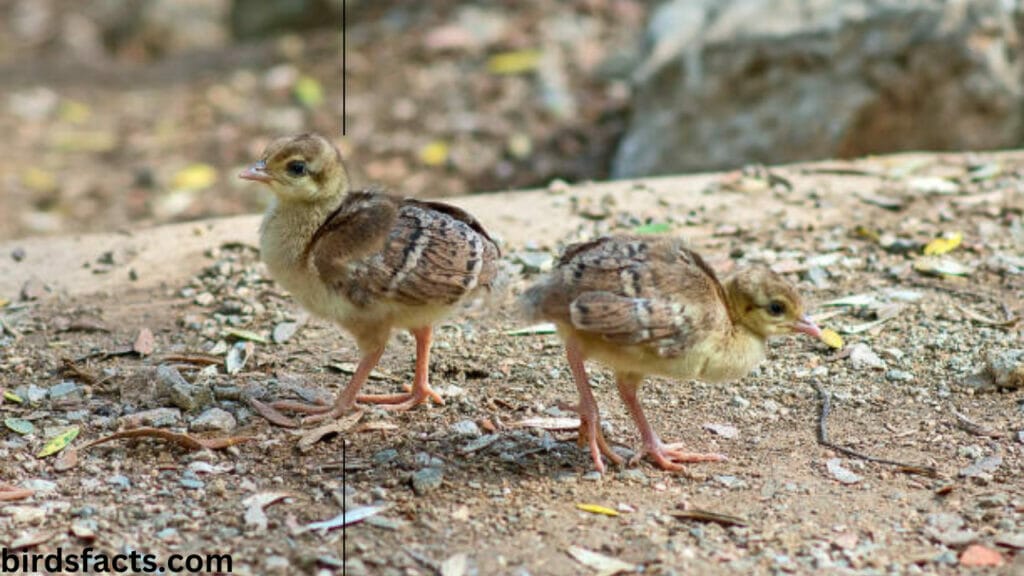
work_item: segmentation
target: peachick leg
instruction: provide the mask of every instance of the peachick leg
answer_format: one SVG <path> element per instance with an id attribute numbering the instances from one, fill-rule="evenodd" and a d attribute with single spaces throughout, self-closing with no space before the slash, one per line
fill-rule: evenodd
<path id="1" fill-rule="evenodd" d="M 358 396 L 357 400 L 361 402 L 381 404 L 383 408 L 391 410 L 404 411 L 429 401 L 439 404 L 444 404 L 442 397 L 429 386 L 429 360 L 432 341 L 432 328 L 428 326 L 410 331 L 416 339 L 416 363 L 413 387 L 403 394 L 375 395 Z"/>
<path id="2" fill-rule="evenodd" d="M 623 458 L 610 449 L 604 438 L 600 428 L 600 422 L 599 409 L 593 395 L 586 372 L 584 364 L 584 358 L 578 342 L 571 338 L 566 341 L 566 349 L 567 357 L 579 394 L 579 403 L 574 410 L 580 415 L 579 441 L 581 445 L 589 444 L 590 449 L 595 468 L 599 472 L 603 474 L 605 469 L 601 456 L 602 454 L 615 464 L 620 466 L 623 462 Z"/>
<path id="3" fill-rule="evenodd" d="M 643 453 L 649 456 L 657 466 L 665 470 L 674 471 L 680 471 L 684 469 L 682 463 L 711 462 L 724 461 L 726 457 L 720 454 L 713 454 L 692 453 L 683 451 L 681 443 L 669 444 L 663 444 L 645 417 L 637 395 L 637 391 L 641 382 L 641 376 L 633 374 L 617 374 L 617 385 L 620 396 L 634 420 L 640 431 L 643 445 Z"/>
<path id="4" fill-rule="evenodd" d="M 303 423 L 317 422 L 340 417 L 354 407 L 360 389 L 366 381 L 370 373 L 378 363 L 384 351 L 384 347 L 383 346 L 364 354 L 348 384 L 337 396 L 333 405 L 314 405 L 288 401 L 277 401 L 268 406 L 274 410 L 287 410 L 317 415 L 306 419 Z"/>

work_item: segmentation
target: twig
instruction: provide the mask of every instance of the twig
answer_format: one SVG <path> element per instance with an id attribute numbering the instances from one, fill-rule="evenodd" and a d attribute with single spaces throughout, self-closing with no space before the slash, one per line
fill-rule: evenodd
<path id="1" fill-rule="evenodd" d="M 822 402 L 818 424 L 817 439 L 819 444 L 832 450 L 850 457 L 886 465 L 896 466 L 906 473 L 919 474 L 931 477 L 938 477 L 938 472 L 935 467 L 917 465 L 870 456 L 836 444 L 828 440 L 827 419 L 831 411 L 831 396 L 816 380 L 813 384 Z"/>
<path id="2" fill-rule="evenodd" d="M 953 413 L 957 420 L 957 427 L 969 433 L 974 435 L 992 438 L 1002 438 L 1004 435 L 1000 432 L 994 431 L 971 420 L 965 415 L 954 409 Z"/>
<path id="3" fill-rule="evenodd" d="M 716 523 L 725 526 L 745 526 L 748 524 L 746 520 L 737 516 L 704 510 L 694 509 L 689 510 L 673 511 L 669 514 L 680 520 L 692 520 L 704 522 Z"/>

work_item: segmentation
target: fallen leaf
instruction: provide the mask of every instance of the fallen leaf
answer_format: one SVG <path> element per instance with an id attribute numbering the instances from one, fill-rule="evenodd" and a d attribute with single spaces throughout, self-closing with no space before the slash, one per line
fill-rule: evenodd
<path id="1" fill-rule="evenodd" d="M 82 124 L 88 121 L 92 115 L 92 109 L 86 104 L 76 100 L 63 100 L 58 110 L 58 116 L 60 120 L 72 124 Z"/>
<path id="2" fill-rule="evenodd" d="M 844 346 L 844 342 L 841 336 L 833 330 L 828 328 L 821 329 L 821 341 L 831 348 L 836 349 L 840 349 Z"/>
<path id="3" fill-rule="evenodd" d="M 978 544 L 973 544 L 966 548 L 960 557 L 960 565 L 972 567 L 995 567 L 1002 566 L 1005 562 L 1003 556 L 997 551 Z"/>
<path id="4" fill-rule="evenodd" d="M 308 76 L 302 76 L 297 81 L 293 89 L 293 93 L 296 100 L 305 107 L 310 109 L 319 107 L 324 102 L 324 92 L 321 83 L 315 78 Z"/>
<path id="5" fill-rule="evenodd" d="M 9 501 L 25 499 L 33 495 L 34 491 L 30 489 L 18 487 L 10 484 L 0 483 L 0 501 Z"/>
<path id="6" fill-rule="evenodd" d="M 79 426 L 72 426 L 52 438 L 46 443 L 41 451 L 37 455 L 38 458 L 44 458 L 59 452 L 69 445 L 78 435 L 80 431 Z"/>
<path id="7" fill-rule="evenodd" d="M 449 146 L 444 140 L 433 140 L 422 147 L 419 152 L 419 158 L 422 163 L 427 166 L 434 167 L 441 166 L 447 162 L 449 155 Z"/>
<path id="8" fill-rule="evenodd" d="M 252 495 L 244 499 L 242 503 L 246 508 L 244 519 L 246 526 L 251 527 L 257 532 L 261 533 L 267 530 L 268 520 L 263 509 L 277 502 L 294 495 L 288 492 L 279 491 L 277 492 L 263 492 Z"/>
<path id="9" fill-rule="evenodd" d="M 256 332 L 248 330 L 235 328 L 228 328 L 222 331 L 222 336 L 235 339 L 244 340 L 265 344 L 267 343 L 267 339 L 260 334 Z"/>
<path id="10" fill-rule="evenodd" d="M 523 328 L 506 331 L 505 334 L 511 336 L 535 335 L 554 334 L 558 331 L 553 323 L 542 323 Z"/>
<path id="11" fill-rule="evenodd" d="M 632 231 L 635 234 L 660 234 L 668 232 L 672 229 L 670 223 L 651 223 L 635 227 Z"/>
<path id="12" fill-rule="evenodd" d="M 734 525 L 739 526 L 747 526 L 747 521 L 740 517 L 722 513 L 696 509 L 674 511 L 669 514 L 680 520 L 694 520 L 704 522 L 710 522 L 728 526 Z"/>
<path id="13" fill-rule="evenodd" d="M 202 163 L 194 163 L 180 170 L 174 175 L 172 183 L 173 188 L 177 190 L 198 191 L 208 188 L 216 182 L 217 178 L 217 171 L 213 166 Z"/>
<path id="14" fill-rule="evenodd" d="M 24 402 L 22 398 L 14 393 L 5 389 L 3 392 L 3 399 L 14 402 L 20 404 Z"/>
<path id="15" fill-rule="evenodd" d="M 334 420 L 318 427 L 302 433 L 297 445 L 298 449 L 302 452 L 306 452 L 327 435 L 338 433 L 342 433 L 350 429 L 361 419 L 363 412 L 357 411 L 340 419 Z"/>
<path id="16" fill-rule="evenodd" d="M 440 570 L 441 576 L 465 576 L 468 568 L 468 556 L 464 553 L 458 553 L 446 559 L 441 563 Z"/>
<path id="17" fill-rule="evenodd" d="M 320 531 L 325 532 L 337 528 L 350 525 L 362 521 L 369 517 L 380 513 L 389 508 L 389 506 L 364 506 L 349 510 L 335 517 L 325 521 L 315 522 L 306 525 L 302 531 Z"/>
<path id="18" fill-rule="evenodd" d="M 708 430 L 717 435 L 727 439 L 732 439 L 737 437 L 740 431 L 734 426 L 723 424 L 708 423 L 703 425 L 704 429 Z"/>
<path id="19" fill-rule="evenodd" d="M 842 466 L 841 460 L 838 458 L 831 458 L 826 463 L 827 469 L 832 476 L 841 483 L 846 484 L 853 484 L 861 481 L 862 478 L 848 469 Z"/>
<path id="20" fill-rule="evenodd" d="M 950 252 L 958 247 L 962 243 L 963 235 L 961 232 L 955 232 L 935 239 L 929 242 L 924 248 L 923 254 L 928 255 L 941 255 Z"/>
<path id="21" fill-rule="evenodd" d="M 144 327 L 139 332 L 133 344 L 133 350 L 141 356 L 147 356 L 153 353 L 155 346 L 155 339 L 152 331 Z"/>
<path id="22" fill-rule="evenodd" d="M 39 531 L 41 532 L 28 533 L 14 540 L 7 546 L 6 550 L 14 551 L 33 547 L 43 543 L 49 540 L 54 536 L 54 532 L 49 532 Z"/>
<path id="23" fill-rule="evenodd" d="M 596 504 L 578 503 L 575 506 L 582 511 L 614 517 L 619 516 L 619 512 L 613 509 Z"/>
<path id="24" fill-rule="evenodd" d="M 950 259 L 932 256 L 925 256 L 915 260 L 913 264 L 914 270 L 926 275 L 943 277 L 944 276 L 967 276 L 972 272 L 971 268 Z"/>
<path id="25" fill-rule="evenodd" d="M 77 466 L 78 462 L 77 449 L 72 447 L 63 451 L 54 458 L 53 463 L 53 467 L 56 472 L 64 472 L 72 469 Z"/>
<path id="26" fill-rule="evenodd" d="M 575 430 L 580 427 L 580 418 L 564 417 L 535 417 L 522 420 L 518 422 L 511 424 L 512 427 L 519 427 L 538 428 L 546 430 Z"/>
<path id="27" fill-rule="evenodd" d="M 583 565 L 597 570 L 598 576 L 610 576 L 627 572 L 636 572 L 639 566 L 583 548 L 575 546 L 571 546 L 567 548 L 568 554 Z"/>
<path id="28" fill-rule="evenodd" d="M 28 435 L 35 432 L 35 428 L 32 422 L 24 419 L 11 417 L 4 420 L 4 425 L 9 429 L 21 435 Z"/>
<path id="29" fill-rule="evenodd" d="M 145 427 L 116 432 L 89 442 L 82 446 L 81 450 L 117 439 L 134 438 L 152 438 L 170 441 L 190 450 L 210 449 L 217 450 L 256 439 L 245 436 L 217 438 L 198 438 L 188 434 L 178 433 L 163 429 Z"/>
<path id="30" fill-rule="evenodd" d="M 504 75 L 517 74 L 532 71 L 538 67 L 542 54 L 539 50 L 528 49 L 524 50 L 513 51 L 497 54 L 488 59 L 487 64 L 487 69 L 491 74 Z"/>

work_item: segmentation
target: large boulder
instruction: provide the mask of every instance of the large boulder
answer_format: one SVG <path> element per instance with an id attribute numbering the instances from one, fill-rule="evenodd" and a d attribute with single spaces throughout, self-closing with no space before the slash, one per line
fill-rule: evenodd
<path id="1" fill-rule="evenodd" d="M 1022 61 L 1019 56 L 1022 15 L 1017 3 L 994 0 L 670 0 L 651 13 L 644 61 L 636 68 L 632 119 L 614 159 L 613 174 L 618 177 L 730 168 L 750 162 L 770 163 L 918 149 L 937 150 L 976 149 L 1018 146 L 1023 139 Z"/>

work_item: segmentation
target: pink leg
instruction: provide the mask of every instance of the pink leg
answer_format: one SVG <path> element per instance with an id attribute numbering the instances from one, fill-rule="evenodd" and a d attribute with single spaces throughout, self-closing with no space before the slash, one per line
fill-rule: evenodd
<path id="1" fill-rule="evenodd" d="M 657 466 L 665 470 L 674 471 L 680 471 L 684 469 L 681 463 L 711 462 L 724 461 L 726 457 L 720 454 L 709 454 L 693 453 L 682 451 L 682 444 L 663 444 L 645 417 L 636 392 L 641 382 L 641 376 L 634 374 L 617 374 L 617 386 L 620 396 L 634 420 L 640 431 L 643 445 L 643 453 L 649 456 Z"/>
<path id="2" fill-rule="evenodd" d="M 337 396 L 333 405 L 314 405 L 288 401 L 280 401 L 272 403 L 268 406 L 281 418 L 288 420 L 276 410 L 287 410 L 317 415 L 307 419 L 302 423 L 318 422 L 328 419 L 340 417 L 355 406 L 356 398 L 359 390 L 367 380 L 370 373 L 379 361 L 384 351 L 384 347 L 383 346 L 363 355 L 356 370 L 348 384 Z"/>
<path id="3" fill-rule="evenodd" d="M 432 340 L 432 327 L 427 327 L 410 330 L 416 340 L 416 365 L 413 385 L 405 394 L 371 395 L 358 396 L 357 401 L 362 402 L 382 404 L 385 409 L 400 411 L 407 410 L 424 403 L 429 400 L 437 404 L 444 404 L 442 397 L 429 386 L 429 359 Z"/>
<path id="4" fill-rule="evenodd" d="M 605 470 L 601 455 L 605 456 L 615 464 L 620 466 L 623 462 L 623 458 L 610 449 L 601 432 L 599 410 L 590 387 L 584 364 L 584 358 L 578 342 L 571 338 L 566 342 L 566 351 L 568 360 L 579 394 L 579 403 L 575 409 L 581 420 L 579 431 L 579 445 L 589 444 L 590 449 L 595 468 L 599 472 L 603 474 Z"/>

